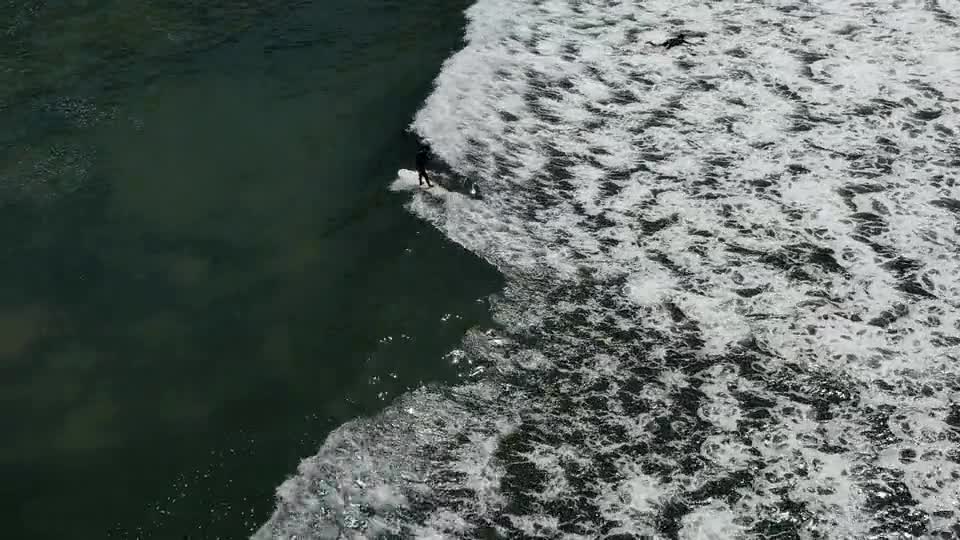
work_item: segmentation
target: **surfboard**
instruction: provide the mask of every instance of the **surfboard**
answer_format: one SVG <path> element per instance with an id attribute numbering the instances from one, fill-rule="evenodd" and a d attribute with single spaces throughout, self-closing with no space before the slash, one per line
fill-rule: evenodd
<path id="1" fill-rule="evenodd" d="M 415 170 L 399 169 L 397 175 L 397 177 L 390 186 L 391 191 L 410 191 L 419 189 L 439 195 L 443 195 L 451 193 L 441 185 L 441 176 L 437 174 L 430 172 L 432 187 L 428 187 L 425 183 L 423 186 L 419 186 L 418 174 Z"/>

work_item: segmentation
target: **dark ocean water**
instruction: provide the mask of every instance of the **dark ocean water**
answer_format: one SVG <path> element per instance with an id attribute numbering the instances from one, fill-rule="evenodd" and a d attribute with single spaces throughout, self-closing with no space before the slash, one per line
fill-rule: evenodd
<path id="1" fill-rule="evenodd" d="M 205 2 L 203 7 L 170 1 L 141 0 L 133 2 L 9 3 L 0 5 L 0 428 L 0 513 L 6 538 L 240 538 L 260 526 L 272 510 L 274 489 L 339 423 L 376 411 L 402 391 L 432 381 L 455 381 L 461 373 L 448 354 L 469 327 L 489 325 L 486 297 L 502 285 L 497 271 L 402 210 L 403 196 L 385 190 L 399 167 L 410 168 L 415 142 L 405 129 L 428 92 L 444 58 L 461 43 L 464 1 Z"/>

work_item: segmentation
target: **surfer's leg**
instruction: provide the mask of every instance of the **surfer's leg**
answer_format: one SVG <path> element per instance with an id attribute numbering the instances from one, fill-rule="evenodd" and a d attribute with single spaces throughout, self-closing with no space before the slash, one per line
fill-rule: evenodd
<path id="1" fill-rule="evenodd" d="M 426 171 L 424 168 L 418 168 L 418 176 L 419 184 L 423 186 L 423 181 L 426 180 L 428 187 L 432 187 L 432 183 L 430 181 Z"/>

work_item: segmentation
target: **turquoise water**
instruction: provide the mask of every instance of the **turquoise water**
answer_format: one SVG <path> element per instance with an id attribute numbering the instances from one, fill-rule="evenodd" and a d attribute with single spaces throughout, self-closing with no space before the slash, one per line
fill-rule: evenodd
<path id="1" fill-rule="evenodd" d="M 405 389 L 433 381 L 452 381 L 460 374 L 446 356 L 469 327 L 489 324 L 485 297 L 501 286 L 497 272 L 402 211 L 405 197 L 385 190 L 399 167 L 411 167 L 415 143 L 405 131 L 445 57 L 460 43 L 464 2 L 373 1 L 208 3 L 204 8 L 146 1 L 0 6 L 0 21 L 10 21 L 0 45 L 0 263 L 0 473 L 0 510 L 8 538 L 242 538 L 270 515 L 274 487 L 342 421 L 376 411 Z"/>

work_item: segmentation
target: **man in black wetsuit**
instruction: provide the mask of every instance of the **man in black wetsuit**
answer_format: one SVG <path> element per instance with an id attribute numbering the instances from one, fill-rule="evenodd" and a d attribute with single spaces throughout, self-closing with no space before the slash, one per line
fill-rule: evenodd
<path id="1" fill-rule="evenodd" d="M 667 50 L 680 45 L 689 45 L 690 43 L 686 41 L 685 35 L 683 33 L 679 33 L 674 37 L 667 40 L 659 44 L 647 41 L 647 43 L 651 45 L 665 47 Z"/>
<path id="2" fill-rule="evenodd" d="M 418 173 L 419 184 L 422 186 L 425 179 L 428 187 L 434 187 L 430 181 L 426 171 L 426 167 L 429 157 L 429 150 L 425 145 L 421 145 L 416 155 L 416 166 Z"/>

